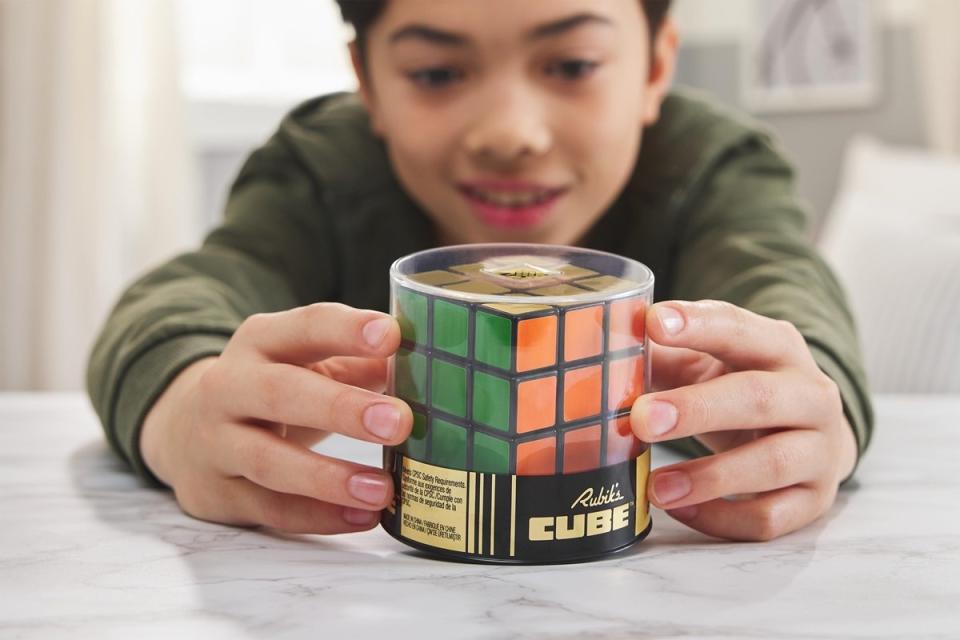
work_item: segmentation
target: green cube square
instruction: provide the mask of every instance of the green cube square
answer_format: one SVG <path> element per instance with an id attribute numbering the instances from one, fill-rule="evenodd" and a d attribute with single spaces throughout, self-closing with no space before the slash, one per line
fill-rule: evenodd
<path id="1" fill-rule="evenodd" d="M 397 301 L 396 314 L 401 330 L 402 340 L 410 342 L 425 345 L 428 337 L 427 324 L 428 317 L 427 308 L 427 298 L 423 295 L 419 294 L 407 289 L 398 289 L 397 294 Z"/>
<path id="2" fill-rule="evenodd" d="M 411 434 L 400 446 L 400 450 L 408 457 L 418 460 L 427 461 L 426 451 L 427 439 L 427 417 L 419 412 L 413 411 L 413 425 Z"/>
<path id="3" fill-rule="evenodd" d="M 474 436 L 473 460 L 472 469 L 482 472 L 497 473 L 509 473 L 509 463 L 510 447 L 507 441 L 482 433 L 476 432 Z"/>
<path id="4" fill-rule="evenodd" d="M 513 346 L 512 341 L 512 328 L 513 322 L 509 318 L 491 313 L 478 310 L 476 314 L 475 339 L 475 360 L 505 370 L 511 370 Z"/>
<path id="5" fill-rule="evenodd" d="M 466 417 L 466 368 L 437 359 L 432 359 L 432 368 L 431 403 L 433 407 L 459 417 Z"/>
<path id="6" fill-rule="evenodd" d="M 396 354 L 394 365 L 395 395 L 401 399 L 422 404 L 426 404 L 427 357 L 422 354 L 404 349 L 400 349 Z"/>
<path id="7" fill-rule="evenodd" d="M 462 469 L 466 469 L 466 442 L 467 430 L 461 426 L 433 417 L 431 427 L 432 449 L 432 463 L 442 467 Z"/>
<path id="8" fill-rule="evenodd" d="M 466 357 L 468 350 L 468 329 L 469 309 L 465 306 L 440 300 L 434 300 L 433 347 L 461 357 Z"/>
<path id="9" fill-rule="evenodd" d="M 510 380 L 479 371 L 475 371 L 473 378 L 473 421 L 507 432 L 510 430 Z"/>

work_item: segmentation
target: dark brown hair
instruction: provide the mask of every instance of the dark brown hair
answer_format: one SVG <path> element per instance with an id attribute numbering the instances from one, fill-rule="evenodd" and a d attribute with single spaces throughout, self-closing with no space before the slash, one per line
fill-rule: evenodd
<path id="1" fill-rule="evenodd" d="M 366 33 L 382 12 L 388 0 L 336 0 L 342 14 L 344 21 L 352 25 L 355 31 L 357 45 L 361 59 L 364 58 Z M 651 37 L 655 36 L 663 22 L 670 7 L 672 0 L 640 0 L 645 12 L 650 29 Z"/>

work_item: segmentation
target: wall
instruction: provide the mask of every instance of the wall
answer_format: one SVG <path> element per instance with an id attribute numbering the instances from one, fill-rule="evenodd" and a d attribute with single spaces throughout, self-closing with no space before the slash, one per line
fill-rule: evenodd
<path id="1" fill-rule="evenodd" d="M 812 219 L 811 232 L 816 233 L 829 209 L 836 192 L 845 148 L 851 137 L 859 133 L 871 134 L 891 143 L 921 146 L 926 142 L 916 67 L 915 20 L 922 3 L 917 0 L 883 0 L 880 14 L 880 98 L 870 108 L 757 115 L 758 119 L 773 128 L 798 171 L 798 189 L 811 206 Z M 740 43 L 745 39 L 750 18 L 751 0 L 722 0 L 723 10 L 715 0 L 678 0 L 676 14 L 683 39 L 678 71 L 678 83 L 706 90 L 728 106 L 744 110 L 740 95 Z"/>
<path id="2" fill-rule="evenodd" d="M 702 44 L 737 41 L 746 34 L 754 0 L 674 0 L 674 15 L 681 28 L 685 42 Z M 888 26 L 914 25 L 925 0 L 870 0 L 879 6 L 881 21 Z"/>
<path id="3" fill-rule="evenodd" d="M 868 108 L 845 110 L 756 115 L 759 120 L 773 128 L 798 172 L 798 190 L 811 206 L 812 220 L 811 231 L 816 233 L 829 209 L 839 182 L 845 147 L 854 134 L 864 133 L 876 136 L 888 142 L 916 146 L 925 145 L 925 138 L 915 64 L 913 29 L 902 26 L 884 28 L 881 38 L 882 59 L 881 94 L 876 104 Z M 731 43 L 689 43 L 682 50 L 678 72 L 678 83 L 707 90 L 725 104 L 739 109 L 743 108 L 739 92 L 740 62 L 738 45 Z"/>

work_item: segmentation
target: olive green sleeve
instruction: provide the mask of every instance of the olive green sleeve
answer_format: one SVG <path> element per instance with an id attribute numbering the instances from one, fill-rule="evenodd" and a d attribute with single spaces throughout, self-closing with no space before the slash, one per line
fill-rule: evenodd
<path id="1" fill-rule="evenodd" d="M 805 232 L 806 216 L 794 190 L 792 169 L 765 136 L 753 134 L 730 147 L 691 189 L 683 205 L 682 225 L 676 250 L 673 298 L 689 300 L 722 299 L 762 315 L 792 322 L 805 338 L 818 365 L 838 385 L 846 416 L 854 431 L 858 446 L 858 461 L 869 445 L 874 420 L 853 319 L 838 281 L 810 243 Z M 706 450 L 696 442 L 685 445 L 689 453 L 702 454 Z"/>
<path id="2" fill-rule="evenodd" d="M 183 368 L 202 357 L 220 354 L 236 327 L 250 314 L 282 310 L 331 296 L 335 274 L 331 254 L 332 238 L 322 213 L 318 187 L 303 168 L 281 131 L 247 160 L 230 193 L 223 225 L 211 232 L 199 250 L 176 257 L 140 278 L 126 290 L 110 314 L 94 346 L 88 362 L 87 388 L 112 448 L 149 483 L 160 484 L 143 462 L 139 449 L 139 433 L 146 413 L 163 390 Z"/>

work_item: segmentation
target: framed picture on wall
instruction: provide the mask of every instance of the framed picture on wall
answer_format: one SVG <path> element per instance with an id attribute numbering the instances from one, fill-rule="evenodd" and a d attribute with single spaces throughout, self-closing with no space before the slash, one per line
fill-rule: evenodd
<path id="1" fill-rule="evenodd" d="M 746 107 L 758 112 L 849 109 L 862 108 L 874 104 L 879 97 L 877 26 L 877 3 L 873 0 L 753 0 L 751 26 L 742 58 L 743 97 Z"/>

